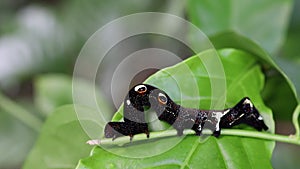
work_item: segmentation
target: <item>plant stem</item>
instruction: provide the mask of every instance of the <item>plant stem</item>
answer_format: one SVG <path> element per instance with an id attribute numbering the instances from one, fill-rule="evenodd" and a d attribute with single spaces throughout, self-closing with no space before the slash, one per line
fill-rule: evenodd
<path id="1" fill-rule="evenodd" d="M 277 141 L 293 144 L 300 145 L 300 131 L 299 126 L 298 119 L 300 112 L 300 103 L 296 108 L 293 114 L 293 122 L 295 129 L 296 130 L 295 135 L 285 136 L 287 135 L 281 135 L 263 132 L 234 129 L 223 129 L 222 131 L 222 135 L 228 135 L 244 137 L 258 138 L 266 140 Z M 108 140 L 107 138 L 100 140 L 89 140 L 86 144 L 95 145 L 122 145 L 128 143 L 129 143 L 129 137 L 127 136 L 123 136 L 125 137 L 120 137 L 113 141 L 109 138 Z M 151 132 L 151 138 L 154 139 L 158 138 L 175 136 L 177 135 L 177 131 L 173 129 L 174 130 L 167 130 L 163 131 Z M 140 141 L 147 140 L 145 134 L 138 134 L 134 136 L 134 141 Z M 193 130 L 185 130 L 184 133 L 186 135 L 190 135 L 195 134 Z M 211 135 L 213 131 L 207 130 L 203 130 L 202 133 L 203 134 L 207 135 Z"/>
<path id="2" fill-rule="evenodd" d="M 234 129 L 229 129 L 227 130 L 222 130 L 222 134 L 225 135 L 229 135 L 245 137 L 259 138 L 262 139 L 276 141 L 288 143 L 293 144 L 300 145 L 300 140 L 292 135 L 288 136 L 284 135 L 274 134 L 262 132 L 254 131 L 249 131 Z"/>
<path id="3" fill-rule="evenodd" d="M 224 129 L 220 132 L 222 133 L 221 138 L 223 134 L 224 135 L 230 135 L 234 136 L 247 137 L 258 138 L 268 140 L 278 141 L 287 143 L 300 145 L 300 139 L 296 137 L 280 135 L 262 132 L 255 131 L 251 131 L 235 129 Z M 127 136 L 123 136 L 125 137 L 120 137 L 112 141 L 112 139 L 107 139 L 107 138 L 99 140 L 93 140 L 95 144 L 91 144 L 92 145 L 122 145 L 128 143 L 129 143 L 129 137 Z M 173 129 L 171 130 L 159 131 L 155 132 L 151 132 L 150 135 L 151 139 L 161 138 L 166 137 L 177 136 L 177 131 Z M 133 141 L 140 141 L 147 140 L 146 135 L 144 134 L 139 134 L 134 136 Z M 193 135 L 196 133 L 192 130 L 185 130 L 184 133 L 186 135 Z M 203 130 L 202 133 L 203 134 L 207 135 L 211 135 L 213 131 L 207 130 Z M 93 142 L 89 141 L 89 143 Z"/>
<path id="4" fill-rule="evenodd" d="M 293 124 L 295 128 L 295 135 L 299 140 L 300 134 L 300 132 L 298 119 L 300 111 L 300 103 L 296 108 L 293 113 L 293 119 L 292 117 Z"/>
<path id="5" fill-rule="evenodd" d="M 33 115 L 25 109 L 14 102 L 5 96 L 0 92 L 0 108 L 7 112 L 16 118 L 21 121 L 26 125 L 38 132 L 40 131 L 42 125 L 42 121 Z"/>

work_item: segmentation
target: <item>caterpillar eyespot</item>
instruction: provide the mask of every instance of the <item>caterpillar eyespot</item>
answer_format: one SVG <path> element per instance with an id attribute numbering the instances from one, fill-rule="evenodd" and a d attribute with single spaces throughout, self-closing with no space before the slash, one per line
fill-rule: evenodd
<path id="1" fill-rule="evenodd" d="M 160 93 L 159 93 L 157 98 L 159 102 L 159 103 L 164 104 L 168 103 L 167 102 L 167 98 L 164 94 Z"/>
<path id="2" fill-rule="evenodd" d="M 139 85 L 134 88 L 134 90 L 140 94 L 142 94 L 146 92 L 147 91 L 147 87 L 144 85 Z"/>

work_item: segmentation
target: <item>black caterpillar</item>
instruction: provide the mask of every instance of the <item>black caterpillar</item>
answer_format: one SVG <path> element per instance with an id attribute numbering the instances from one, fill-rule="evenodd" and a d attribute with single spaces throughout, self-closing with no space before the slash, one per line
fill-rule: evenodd
<path id="1" fill-rule="evenodd" d="M 153 86 L 145 84 L 139 84 L 132 88 L 129 92 L 124 101 L 124 122 L 109 122 L 105 127 L 105 137 L 114 139 L 123 135 L 130 136 L 130 141 L 135 134 L 144 133 L 149 137 L 148 125 L 146 123 L 144 114 L 145 108 L 152 108 L 156 113 L 159 120 L 167 122 L 175 128 L 178 136 L 182 135 L 184 129 L 190 129 L 194 130 L 196 135 L 201 135 L 202 130 L 204 127 L 211 128 L 215 137 L 219 136 L 221 132 L 221 128 L 229 128 L 243 123 L 253 127 L 259 131 L 268 130 L 268 128 L 264 122 L 263 118 L 248 97 L 243 98 L 242 100 L 233 107 L 223 110 L 202 110 L 182 107 L 171 100 L 169 96 L 163 91 Z"/>
<path id="2" fill-rule="evenodd" d="M 133 140 L 132 139 L 135 134 L 144 133 L 148 136 L 146 137 L 149 138 L 149 133 L 148 126 L 145 120 L 145 114 L 144 116 L 145 107 L 150 107 L 149 96 L 151 92 L 152 91 L 156 89 L 155 87 L 148 85 L 137 85 L 131 89 L 127 95 L 124 100 L 124 109 L 123 114 L 124 118 L 124 122 L 110 122 L 106 125 L 104 130 L 105 132 L 105 137 L 108 138 L 112 138 L 113 140 L 118 137 L 123 135 L 130 136 L 130 140 Z"/>

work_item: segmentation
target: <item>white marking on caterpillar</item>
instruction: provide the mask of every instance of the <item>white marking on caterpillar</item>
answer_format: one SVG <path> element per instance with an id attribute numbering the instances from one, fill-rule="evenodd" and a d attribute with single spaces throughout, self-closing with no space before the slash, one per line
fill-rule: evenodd
<path id="1" fill-rule="evenodd" d="M 197 129 L 200 131 L 202 130 L 202 128 L 201 124 L 200 124 Z"/>
<path id="2" fill-rule="evenodd" d="M 159 93 L 158 97 L 159 96 L 165 97 L 167 96 L 162 93 Z"/>
<path id="3" fill-rule="evenodd" d="M 212 112 L 212 117 L 217 119 L 217 121 L 215 129 L 217 131 L 221 130 L 220 129 L 219 125 L 221 118 L 222 117 L 230 111 L 230 109 L 227 110 L 223 112 L 218 111 L 220 112 Z"/>
<path id="4" fill-rule="evenodd" d="M 252 103 L 249 99 L 244 99 L 246 100 L 242 103 L 245 104 L 249 104 L 251 108 L 253 108 L 253 104 Z"/>
<path id="5" fill-rule="evenodd" d="M 263 120 L 263 117 L 260 115 L 258 118 L 258 120 Z"/>
<path id="6" fill-rule="evenodd" d="M 139 85 L 137 86 L 133 89 L 137 92 L 139 92 L 139 89 L 144 88 L 145 88 L 145 92 L 147 89 L 148 88 L 144 85 Z"/>
<path id="7" fill-rule="evenodd" d="M 233 120 L 233 121 L 229 123 L 231 125 L 236 121 L 238 120 L 246 114 L 243 114 L 245 113 L 241 114 L 238 118 Z"/>
<path id="8" fill-rule="evenodd" d="M 229 112 L 231 110 L 229 109 L 228 109 L 223 112 L 223 116 Z"/>
<path id="9" fill-rule="evenodd" d="M 127 100 L 126 101 L 127 105 L 130 105 L 131 103 L 129 99 Z"/>

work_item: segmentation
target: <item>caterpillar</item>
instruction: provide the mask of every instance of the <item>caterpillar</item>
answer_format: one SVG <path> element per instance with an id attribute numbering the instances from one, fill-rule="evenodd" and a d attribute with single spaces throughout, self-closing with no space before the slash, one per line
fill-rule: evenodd
<path id="1" fill-rule="evenodd" d="M 130 137 L 130 141 L 132 141 L 132 139 L 135 134 L 144 133 L 148 136 L 146 137 L 149 138 L 149 133 L 148 126 L 145 120 L 145 116 L 144 111 L 145 111 L 145 107 L 150 107 L 149 97 L 151 90 L 152 92 L 155 88 L 153 86 L 147 85 L 136 85 L 136 86 L 129 90 L 129 91 L 124 100 L 124 110 L 123 112 L 124 122 L 110 122 L 106 125 L 104 131 L 106 139 L 107 138 L 112 138 L 113 140 L 123 135 L 128 136 Z"/>
<path id="2" fill-rule="evenodd" d="M 105 137 L 108 138 L 112 138 L 112 140 L 116 139 L 116 138 L 124 135 L 130 137 L 130 141 L 132 141 L 133 137 L 135 134 L 144 133 L 148 136 L 146 137 L 149 138 L 149 134 L 148 127 L 147 123 L 126 122 L 109 122 L 105 127 Z"/>
<path id="3" fill-rule="evenodd" d="M 147 134 L 147 138 L 149 138 L 148 126 L 145 120 L 145 114 L 144 116 L 145 106 L 155 111 L 159 120 L 164 121 L 172 125 L 177 132 L 177 136 L 182 136 L 184 129 L 190 129 L 194 130 L 196 135 L 200 136 L 204 127 L 212 129 L 214 137 L 219 137 L 222 128 L 232 128 L 232 127 L 243 123 L 253 127 L 259 131 L 268 130 L 268 128 L 264 122 L 262 117 L 250 99 L 251 98 L 245 97 L 242 99 L 233 107 L 222 110 L 206 110 L 187 108 L 175 103 L 165 92 L 153 86 L 146 84 L 138 84 L 131 89 L 124 100 L 124 122 L 109 122 L 105 127 L 105 137 L 114 139 L 122 135 L 130 136 L 130 141 L 135 134 L 143 133 Z"/>
<path id="4" fill-rule="evenodd" d="M 201 133 L 205 123 L 209 123 L 207 126 L 213 130 L 213 135 L 217 137 L 219 136 L 222 128 L 231 128 L 242 123 L 246 124 L 253 127 L 259 131 L 268 130 L 268 128 L 264 122 L 262 117 L 256 108 L 248 97 L 245 97 L 238 102 L 234 107 L 222 110 L 202 110 L 198 109 L 186 108 L 177 104 L 173 101 L 170 98 L 165 92 L 159 89 L 155 89 L 149 96 L 149 100 L 151 104 L 151 108 L 155 110 L 159 120 L 164 121 L 168 123 L 174 127 L 177 131 L 177 135 L 182 135 L 184 129 L 190 129 L 194 130 L 196 135 L 201 135 Z"/>

